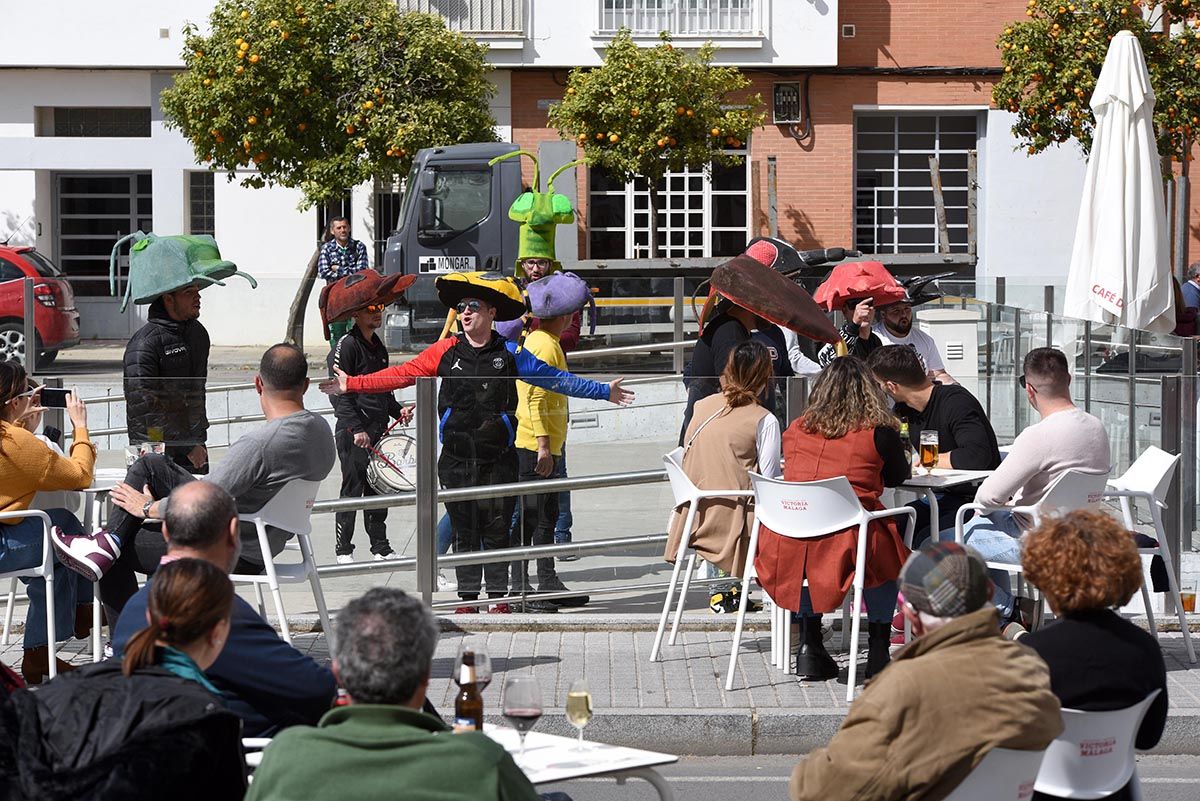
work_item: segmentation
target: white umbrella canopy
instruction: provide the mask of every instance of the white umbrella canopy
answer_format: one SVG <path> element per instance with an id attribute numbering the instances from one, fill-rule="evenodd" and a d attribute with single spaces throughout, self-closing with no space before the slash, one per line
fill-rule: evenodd
<path id="1" fill-rule="evenodd" d="M 1175 327 L 1175 304 L 1170 269 L 1170 254 L 1161 169 L 1153 125 L 1154 96 L 1139 40 L 1128 30 L 1114 35 L 1090 102 L 1096 121 L 1092 150 L 1089 156 L 1067 285 L 1066 316 L 1154 332 L 1171 332 Z"/>

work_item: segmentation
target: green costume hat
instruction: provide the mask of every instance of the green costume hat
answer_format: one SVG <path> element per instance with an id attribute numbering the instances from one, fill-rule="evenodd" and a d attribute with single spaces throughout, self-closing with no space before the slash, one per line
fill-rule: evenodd
<path id="1" fill-rule="evenodd" d="M 116 265 L 119 249 L 126 241 L 135 240 L 130 250 L 130 260 L 126 290 L 120 310 L 125 311 L 131 297 L 137 305 L 149 304 L 161 296 L 194 284 L 201 288 L 214 284 L 224 286 L 223 279 L 236 275 L 244 278 L 254 287 L 258 286 L 255 279 L 247 273 L 239 272 L 234 262 L 222 259 L 215 239 L 207 235 L 185 235 L 159 236 L 139 231 L 117 240 L 110 257 L 110 294 L 116 295 Z"/>
<path id="2" fill-rule="evenodd" d="M 555 248 L 556 225 L 574 223 L 574 211 L 569 197 L 554 192 L 554 180 L 561 172 L 586 162 L 582 160 L 571 161 L 556 170 L 549 178 L 546 192 L 541 192 L 540 179 L 540 166 L 536 157 L 528 151 L 518 150 L 492 159 L 489 166 L 511 157 L 528 156 L 534 163 L 534 175 L 532 188 L 522 193 L 510 206 L 509 218 L 520 223 L 518 251 L 515 267 L 517 278 L 526 278 L 521 261 L 528 258 L 546 258 L 552 261 L 551 272 L 561 270 L 561 264 L 556 257 Z"/>

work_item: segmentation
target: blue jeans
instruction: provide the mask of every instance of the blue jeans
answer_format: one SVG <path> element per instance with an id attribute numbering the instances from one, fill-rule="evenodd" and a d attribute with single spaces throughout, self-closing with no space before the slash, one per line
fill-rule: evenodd
<path id="1" fill-rule="evenodd" d="M 867 609 L 868 623 L 888 623 L 892 621 L 896 606 L 898 591 L 897 581 L 890 581 L 873 588 L 863 588 L 863 600 Z M 814 616 L 807 587 L 802 588 L 799 612 L 801 616 Z"/>
<path id="2" fill-rule="evenodd" d="M 440 556 L 448 552 L 453 542 L 454 535 L 452 525 L 448 514 L 444 512 L 438 523 L 437 530 L 437 554 Z"/>
<path id="3" fill-rule="evenodd" d="M 558 495 L 559 514 L 556 524 L 554 538 L 555 543 L 568 543 L 572 541 L 572 531 L 573 519 L 571 511 L 570 492 L 563 492 Z M 556 469 L 550 478 L 567 478 L 566 465 L 566 446 L 564 445 L 561 457 L 556 459 Z"/>
<path id="4" fill-rule="evenodd" d="M 15 525 L 0 525 L 0 572 L 28 569 L 41 565 L 44 535 L 41 518 L 32 517 L 23 519 Z M 73 636 L 76 606 L 92 600 L 92 585 L 82 576 L 57 561 L 57 556 L 52 548 L 50 553 L 55 554 L 54 573 L 54 587 L 56 639 L 61 641 Z M 24 635 L 24 649 L 47 646 L 45 580 L 39 577 L 20 579 L 26 585 L 29 602 Z M 62 508 L 46 510 L 52 525 L 60 528 L 66 534 L 84 534 L 82 525 L 72 513 Z"/>
<path id="5" fill-rule="evenodd" d="M 1021 557 L 1020 549 L 1022 530 L 1011 512 L 1001 511 L 974 517 L 964 525 L 964 542 L 980 553 L 986 561 L 1020 564 Z M 989 575 L 995 586 L 993 602 L 999 609 L 1003 619 L 1013 612 L 1013 600 L 1010 574 L 1002 570 L 988 570 Z"/>

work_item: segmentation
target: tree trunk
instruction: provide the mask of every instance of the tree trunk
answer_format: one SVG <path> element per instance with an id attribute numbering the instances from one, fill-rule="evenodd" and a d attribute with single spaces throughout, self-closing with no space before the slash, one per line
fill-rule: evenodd
<path id="1" fill-rule="evenodd" d="M 310 259 L 303 273 L 291 306 L 285 334 L 285 341 L 303 349 L 305 312 L 315 282 L 317 264 L 320 252 L 319 244 Z"/>

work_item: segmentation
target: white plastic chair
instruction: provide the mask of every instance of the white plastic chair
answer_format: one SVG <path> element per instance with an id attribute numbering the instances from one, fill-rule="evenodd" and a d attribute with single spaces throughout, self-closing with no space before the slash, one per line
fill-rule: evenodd
<path id="1" fill-rule="evenodd" d="M 1108 473 L 1089 473 L 1074 469 L 1069 469 L 1056 479 L 1039 502 L 1032 505 L 1011 506 L 1007 505 L 991 506 L 972 502 L 960 507 L 956 515 L 955 528 L 955 541 L 964 543 L 964 523 L 966 514 L 970 511 L 978 511 L 984 514 L 1000 511 L 1029 515 L 1035 527 L 1047 516 L 1063 514 L 1093 506 L 1103 500 L 1108 482 Z M 988 568 L 1003 570 L 1021 576 L 1023 571 L 1021 564 L 987 561 Z M 1039 596 L 1037 609 L 1039 619 L 1041 606 Z"/>
<path id="2" fill-rule="evenodd" d="M 1110 480 L 1104 494 L 1106 498 L 1119 498 L 1126 527 L 1132 532 L 1135 526 L 1133 505 L 1139 498 L 1146 501 L 1154 525 L 1157 547 L 1139 548 L 1139 554 L 1160 556 L 1167 567 L 1169 590 L 1174 602 L 1189 659 L 1192 663 L 1196 663 L 1196 656 L 1183 606 L 1167 536 L 1162 522 L 1161 509 L 1166 508 L 1165 498 L 1180 461 L 1180 455 L 1172 455 L 1152 445 L 1144 451 L 1122 476 Z M 1157 640 L 1159 634 L 1151 602 L 1149 583 L 1144 580 L 1141 589 L 1150 629 Z"/>
<path id="3" fill-rule="evenodd" d="M 851 702 L 855 688 L 861 617 L 858 613 L 862 600 L 866 563 L 866 546 L 870 522 L 884 518 L 903 515 L 908 517 L 904 540 L 911 548 L 916 511 L 908 506 L 871 512 L 866 511 L 847 478 L 843 476 L 812 482 L 789 482 L 750 473 L 755 499 L 755 523 L 752 532 L 725 689 L 731 691 L 745 617 L 746 601 L 751 579 L 757 578 L 754 566 L 760 530 L 764 525 L 781 536 L 798 539 L 813 539 L 853 528 L 857 529 L 855 573 L 852 584 L 853 589 L 849 671 L 846 700 Z M 775 639 L 781 646 L 785 661 L 790 654 L 790 624 L 785 609 L 783 614 L 776 613 L 773 624 L 782 623 L 782 632 Z M 784 608 L 776 601 L 776 610 Z"/>
<path id="4" fill-rule="evenodd" d="M 54 561 L 50 536 L 51 520 L 46 512 L 34 509 L 21 511 L 7 512 L 0 513 L 0 520 L 12 520 L 36 517 L 41 519 L 43 528 L 42 561 L 39 565 L 29 568 L 0 573 L 0 579 L 12 579 L 4 621 L 2 641 L 6 646 L 9 642 L 15 597 L 15 582 L 18 577 L 39 577 L 45 580 L 46 619 L 49 656 L 49 677 L 54 678 L 57 674 L 57 641 L 55 624 L 54 573 Z"/>
<path id="5" fill-rule="evenodd" d="M 1049 745 L 1037 776 L 1036 791 L 1059 797 L 1071 799 L 1100 799 L 1115 793 L 1136 778 L 1135 743 L 1138 730 L 1149 707 L 1161 691 L 1155 690 L 1139 703 L 1127 708 L 1110 711 L 1085 711 L 1063 708 L 1062 713 L 1065 728 L 1063 733 Z"/>
<path id="6" fill-rule="evenodd" d="M 699 490 L 684 471 L 682 463 L 684 448 L 678 447 L 663 456 L 664 465 L 674 497 L 674 509 L 686 505 L 687 509 L 671 579 L 668 587 L 650 657 L 651 662 L 658 661 L 663 637 L 675 589 L 677 585 L 685 555 L 690 545 L 692 530 L 699 504 L 703 499 L 722 498 L 752 498 L 754 493 L 749 490 Z M 694 550 L 688 560 L 681 591 L 672 624 L 668 644 L 674 646 L 691 578 L 695 571 L 696 554 Z"/>
<path id="7" fill-rule="evenodd" d="M 255 525 L 265 568 L 263 575 L 233 574 L 229 578 L 236 583 L 250 583 L 254 585 L 260 613 L 265 614 L 262 586 L 267 585 L 272 595 L 283 639 L 290 644 L 291 638 L 279 584 L 310 581 L 322 626 L 331 649 L 334 643 L 334 634 L 317 572 L 310 538 L 312 509 L 320 482 L 296 479 L 289 482 L 248 521 Z M 301 562 L 277 564 L 271 554 L 266 531 L 268 526 L 294 534 L 296 539 L 287 543 L 283 552 L 300 550 Z"/>
<path id="8" fill-rule="evenodd" d="M 961 783 L 943 801 L 1029 801 L 1033 794 L 1036 779 L 1046 751 L 1025 751 L 1001 748 L 993 748 Z"/>

